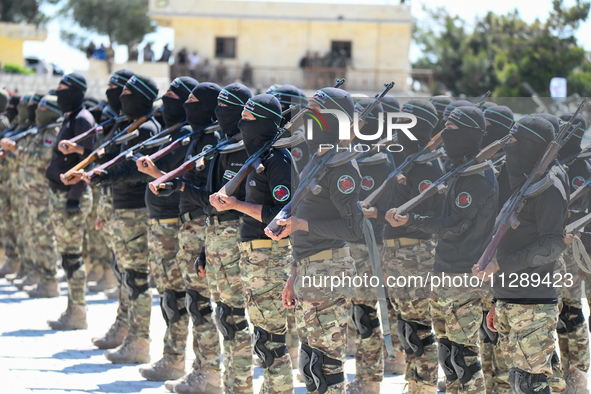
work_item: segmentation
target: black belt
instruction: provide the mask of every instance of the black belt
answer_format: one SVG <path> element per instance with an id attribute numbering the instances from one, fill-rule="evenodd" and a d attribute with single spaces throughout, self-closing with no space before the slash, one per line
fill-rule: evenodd
<path id="1" fill-rule="evenodd" d="M 205 215 L 202 209 L 196 209 L 198 210 L 191 211 L 184 214 L 180 215 L 180 219 L 183 224 L 196 219 L 201 218 Z"/>
<path id="2" fill-rule="evenodd" d="M 222 215 L 224 216 L 218 215 L 207 215 L 205 219 L 205 224 L 208 226 L 214 225 L 217 220 L 217 223 L 220 223 L 239 220 L 239 217 L 236 217 L 232 215 Z"/>

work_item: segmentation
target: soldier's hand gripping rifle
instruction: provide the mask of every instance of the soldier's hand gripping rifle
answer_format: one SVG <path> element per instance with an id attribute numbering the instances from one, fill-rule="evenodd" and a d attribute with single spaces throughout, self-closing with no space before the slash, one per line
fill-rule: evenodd
<path id="1" fill-rule="evenodd" d="M 83 133 L 78 135 L 68 141 L 72 143 L 78 143 L 83 141 L 90 137 L 94 134 L 99 134 L 103 133 L 105 127 L 107 127 L 113 124 L 113 127 L 126 120 L 127 120 L 127 116 L 123 115 L 119 115 L 121 116 L 116 116 L 108 119 L 101 123 L 95 126 Z M 65 144 L 61 145 L 66 148 Z"/>
<path id="2" fill-rule="evenodd" d="M 276 236 L 280 235 L 285 226 L 279 225 L 278 221 L 291 217 L 291 214 L 309 193 L 316 195 L 320 193 L 322 189 L 318 182 L 327 174 L 330 168 L 337 167 L 353 159 L 363 153 L 354 151 L 350 155 L 347 151 L 342 154 L 336 154 L 338 147 L 334 147 L 319 157 L 318 163 L 306 173 L 294 193 L 292 198 L 289 203 L 282 208 L 282 209 L 268 225 L 266 228 Z M 394 86 L 394 82 L 385 85 L 385 90 L 373 101 L 371 105 L 367 106 L 359 116 L 359 130 L 363 127 L 367 118 L 379 103 L 380 99 L 384 97 Z M 351 130 L 354 126 L 352 123 Z"/>
<path id="3" fill-rule="evenodd" d="M 157 109 L 152 109 L 148 114 L 137 119 L 123 130 L 112 138 L 102 144 L 79 163 L 64 174 L 64 178 L 69 181 L 74 177 L 74 173 L 85 168 L 98 158 L 104 155 L 106 148 L 114 144 L 120 144 L 130 140 L 138 136 L 139 134 L 137 128 L 143 124 L 157 112 L 161 111 L 161 107 Z"/>
<path id="4" fill-rule="evenodd" d="M 185 120 L 184 122 L 178 123 L 170 127 L 139 143 L 123 152 L 120 153 L 112 159 L 96 167 L 87 174 L 88 179 L 91 180 L 104 171 L 126 160 L 130 160 L 135 154 L 143 149 L 150 149 L 161 145 L 169 140 L 169 136 L 188 123 Z"/>
<path id="5" fill-rule="evenodd" d="M 295 131 L 303 124 L 304 115 L 307 113 L 308 109 L 307 107 L 300 110 L 284 127 L 279 129 L 275 137 L 269 141 L 254 154 L 248 158 L 237 174 L 220 189 L 219 193 L 230 196 L 234 194 L 250 173 L 254 170 L 258 173 L 264 171 L 263 161 L 272 153 L 272 149 L 281 149 L 297 145 L 304 141 L 302 136 L 296 137 Z M 293 135 L 294 139 L 284 138 L 285 143 L 278 143 L 279 139 L 287 132 Z M 338 88 L 346 81 L 343 79 L 337 79 L 334 87 Z"/>
<path id="6" fill-rule="evenodd" d="M 571 129 L 574 119 L 582 110 L 588 98 L 585 98 L 579 105 L 577 109 L 568 122 L 563 124 L 554 140 L 548 146 L 542 157 L 519 189 L 515 191 L 503 207 L 496 220 L 494 234 L 492 239 L 485 251 L 477 263 L 480 271 L 484 271 L 487 266 L 492 259 L 501 241 L 510 228 L 517 228 L 520 224 L 518 216 L 529 198 L 539 195 L 550 187 L 553 182 L 551 178 L 546 175 L 547 169 L 554 163 L 559 151 L 564 144 L 572 135 L 576 128 Z"/>

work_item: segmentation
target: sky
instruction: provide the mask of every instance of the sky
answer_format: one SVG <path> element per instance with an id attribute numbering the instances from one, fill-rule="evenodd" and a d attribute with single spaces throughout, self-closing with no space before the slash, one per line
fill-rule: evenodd
<path id="1" fill-rule="evenodd" d="M 467 27 L 471 27 L 476 17 L 484 15 L 490 10 L 498 14 L 504 14 L 517 8 L 522 18 L 528 22 L 533 22 L 536 18 L 545 21 L 552 8 L 552 0 L 521 1 L 511 0 L 497 0 L 489 2 L 485 2 L 470 0 L 406 0 L 411 6 L 411 12 L 414 18 L 419 22 L 426 17 L 423 7 L 431 8 L 444 7 L 452 14 L 456 14 L 467 23 Z M 84 70 L 89 67 L 84 53 L 70 47 L 60 39 L 60 26 L 64 21 L 54 20 L 47 25 L 48 35 L 46 41 L 42 42 L 29 41 L 24 43 L 24 56 L 35 56 L 57 64 L 67 72 L 74 70 Z M 158 28 L 156 32 L 146 36 L 143 43 L 139 44 L 140 52 L 146 42 L 153 42 L 153 50 L 158 58 L 164 45 L 174 43 L 174 30 L 169 28 Z M 576 34 L 578 42 L 586 51 L 591 51 L 591 16 L 585 23 L 581 25 Z M 319 3 L 345 3 L 398 4 L 400 0 L 298 0 L 298 2 Z M 115 50 L 115 63 L 125 62 L 127 56 L 126 46 L 117 46 Z M 410 56 L 411 62 L 421 55 L 419 48 L 411 44 Z M 102 43 L 107 44 L 107 39 L 96 35 L 92 37 L 97 47 Z M 44 6 L 44 11 L 50 15 L 58 9 L 54 6 Z M 573 5 L 576 0 L 565 0 L 566 5 Z"/>

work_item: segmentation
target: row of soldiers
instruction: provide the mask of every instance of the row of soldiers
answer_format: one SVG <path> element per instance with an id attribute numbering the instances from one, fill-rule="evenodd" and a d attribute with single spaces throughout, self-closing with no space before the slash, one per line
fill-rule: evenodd
<path id="1" fill-rule="evenodd" d="M 149 363 L 149 324 L 152 306 L 151 275 L 154 279 L 166 328 L 162 359 L 139 369 L 145 379 L 164 381 L 168 391 L 180 393 L 252 393 L 253 351 L 263 367 L 263 393 L 293 393 L 292 368 L 297 367 L 309 393 L 379 393 L 385 367 L 403 363 L 409 393 L 436 393 L 439 365 L 444 370 L 447 392 L 490 393 L 586 392 L 586 373 L 589 367 L 589 339 L 581 301 L 582 277 L 569 244 L 580 238 L 564 234 L 565 224 L 586 215 L 588 197 L 569 205 L 569 195 L 591 177 L 591 165 L 580 153 L 586 121 L 578 115 L 541 192 L 529 198 L 519 214 L 520 224 L 501 241 L 495 259 L 484 268 L 475 266 L 490 242 L 500 208 L 523 183 L 561 129 L 561 119 L 549 114 L 527 115 L 516 121 L 509 107 L 448 98 L 412 99 L 402 105 L 393 97 L 355 99 L 338 87 L 321 88 L 308 101 L 302 91 L 291 85 L 274 86 L 268 93 L 253 96 L 247 87 L 236 82 L 224 87 L 186 77 L 176 78 L 162 97 L 162 107 L 155 107 L 159 92 L 152 78 L 120 69 L 109 78 L 106 107 L 95 118 L 84 106 L 86 79 L 77 73 L 65 75 L 53 95 L 32 95 L 26 103 L 9 100 L 2 140 L 2 180 L 15 188 L 3 188 L 2 239 L 7 256 L 5 274 L 19 261 L 25 274 L 36 279 L 26 290 L 33 297 L 57 296 L 57 254 L 68 281 L 67 310 L 49 326 L 59 330 L 86 328 L 86 267 L 83 260 L 83 241 L 93 203 L 93 188 L 98 195 L 97 216 L 118 282 L 118 308 L 114 323 L 105 335 L 92 341 L 112 363 Z M 401 112 L 416 120 L 409 133 L 397 132 L 398 153 L 371 151 L 330 166 L 330 159 L 340 157 L 336 147 L 363 142 L 380 146 L 385 112 Z M 382 261 L 383 277 L 422 277 L 424 286 L 387 286 L 388 300 L 373 286 L 306 285 L 306 277 L 376 276 L 374 260 Z M 482 149 L 501 140 L 503 148 L 481 166 L 450 179 L 445 190 L 402 213 L 404 204 L 419 197 L 442 177 L 478 157 Z M 376 140 L 339 140 L 339 121 L 336 115 L 315 116 L 325 110 L 339 110 L 353 123 L 356 112 L 364 114 L 362 133 Z M 444 286 L 431 291 L 428 278 L 439 273 L 457 279 L 473 274 L 494 286 Z M 354 327 L 356 379 L 345 386 L 344 371 L 348 326 Z M 550 276 L 550 281 L 536 285 L 526 279 L 514 288 L 501 280 L 503 274 L 529 278 Z M 190 372 L 185 375 L 185 352 L 190 328 L 196 357 Z M 287 130 L 297 136 L 296 128 L 314 138 L 278 138 Z M 566 291 L 556 292 L 555 274 L 564 279 Z M 429 146 L 437 154 L 423 157 Z M 557 331 L 561 351 L 554 350 Z"/>

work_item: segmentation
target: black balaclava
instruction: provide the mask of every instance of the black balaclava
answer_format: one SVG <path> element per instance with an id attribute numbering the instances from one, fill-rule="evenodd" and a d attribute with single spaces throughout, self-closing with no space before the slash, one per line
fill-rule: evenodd
<path id="1" fill-rule="evenodd" d="M 562 148 L 559 152 L 558 157 L 559 160 L 575 155 L 581 152 L 581 147 L 582 139 L 587 129 L 587 125 L 584 117 L 580 113 L 573 121 L 571 129 L 577 127 L 575 131 Z M 567 114 L 563 114 L 560 118 L 564 123 L 568 122 L 571 118 L 573 114 L 569 113 Z M 578 127 L 577 126 L 578 123 L 582 123 Z"/>
<path id="2" fill-rule="evenodd" d="M 432 131 L 439 121 L 437 114 L 436 109 L 432 103 L 423 99 L 413 99 L 403 105 L 401 112 L 412 114 L 417 118 L 417 124 L 408 130 L 417 138 L 417 141 L 412 140 L 402 131 L 397 131 L 398 139 L 398 143 L 403 146 L 403 153 L 406 155 L 417 153 L 419 149 L 427 144 L 430 140 Z M 401 121 L 403 123 L 410 123 L 407 121 Z"/>
<path id="3" fill-rule="evenodd" d="M 477 107 L 473 106 L 462 106 L 458 107 L 451 112 L 447 121 L 456 125 L 459 129 L 453 129 L 446 127 L 442 133 L 443 142 L 448 156 L 454 165 L 461 163 L 466 158 L 471 158 L 477 155 L 480 150 L 480 145 L 485 129 L 485 121 L 483 113 Z"/>
<path id="4" fill-rule="evenodd" d="M 83 101 L 87 88 L 86 78 L 78 73 L 73 73 L 65 75 L 60 81 L 60 84 L 68 85 L 69 89 L 57 90 L 56 95 L 58 99 L 58 104 L 63 113 L 71 112 L 82 107 Z"/>
<path id="5" fill-rule="evenodd" d="M 193 89 L 192 94 L 200 101 L 194 102 L 185 102 L 184 106 L 187 116 L 187 120 L 193 129 L 196 129 L 207 125 L 216 120 L 215 110 L 217 106 L 217 99 L 221 90 L 220 86 L 211 82 L 205 82 L 203 83 L 198 83 L 196 87 Z"/>
<path id="6" fill-rule="evenodd" d="M 36 110 L 36 126 L 42 126 L 54 122 L 62 115 L 62 113 L 57 104 L 57 97 L 50 95 L 45 95 L 40 101 Z"/>
<path id="7" fill-rule="evenodd" d="M 481 147 L 483 148 L 504 137 L 508 134 L 514 122 L 514 115 L 510 108 L 503 106 L 491 106 L 484 111 L 485 120 L 489 121 L 491 124 L 486 126 L 486 133 L 482 140 Z"/>
<path id="8" fill-rule="evenodd" d="M 476 106 L 472 103 L 466 100 L 454 100 L 456 101 L 452 101 L 449 105 L 447 105 L 443 113 L 444 118 L 447 119 L 453 110 L 459 107 L 466 106 L 471 106 L 475 107 Z"/>
<path id="9" fill-rule="evenodd" d="M 511 188 L 514 189 L 520 186 L 531 172 L 544 153 L 548 145 L 555 137 L 554 127 L 549 121 L 538 116 L 527 116 L 514 123 L 511 132 L 516 141 L 505 145 L 504 149 L 506 156 L 506 167 L 509 177 Z"/>
<path id="10" fill-rule="evenodd" d="M 121 111 L 121 107 L 120 96 L 128 80 L 134 75 L 133 72 L 127 69 L 121 69 L 112 74 L 108 82 L 116 86 L 115 88 L 111 88 L 106 90 L 106 95 L 108 103 L 112 110 L 119 114 Z"/>
<path id="11" fill-rule="evenodd" d="M 6 109 L 6 114 L 8 119 L 11 124 L 16 117 L 17 117 L 18 113 L 17 107 L 20 101 L 21 97 L 20 95 L 15 95 L 11 96 L 8 102 L 8 106 Z"/>
<path id="12" fill-rule="evenodd" d="M 390 95 L 385 95 L 380 101 L 381 104 L 383 108 L 386 113 L 390 112 L 395 113 L 400 112 L 401 107 L 399 102 L 397 99 Z"/>
<path id="13" fill-rule="evenodd" d="M 443 130 L 445 127 L 446 118 L 444 118 L 444 114 L 446 107 L 452 103 L 453 98 L 445 95 L 441 95 L 439 96 L 435 96 L 430 99 L 430 101 L 434 106 L 437 112 L 439 121 L 435 128 L 434 128 L 432 132 L 432 136 L 433 136 Z"/>
<path id="14" fill-rule="evenodd" d="M 36 120 L 36 111 L 39 103 L 43 96 L 42 94 L 34 93 L 30 98 L 27 104 L 28 119 L 28 123 L 29 122 L 34 124 Z"/>
<path id="15" fill-rule="evenodd" d="M 560 127 L 561 122 L 559 118 L 557 116 L 547 113 L 539 113 L 541 114 L 537 114 L 531 115 L 535 117 L 540 117 L 544 119 L 549 121 L 553 126 L 555 134 L 558 134 Z"/>
<path id="16" fill-rule="evenodd" d="M 281 104 L 282 111 L 285 112 L 291 105 L 295 105 L 301 108 L 306 106 L 307 102 L 306 97 L 304 92 L 295 86 L 290 84 L 286 84 L 275 88 L 269 93 L 276 97 Z M 282 125 L 290 121 L 292 116 L 295 113 L 291 112 L 285 116 Z"/>
<path id="17" fill-rule="evenodd" d="M 225 106 L 216 105 L 215 113 L 220 127 L 225 136 L 229 138 L 240 132 L 238 128 L 238 122 L 240 121 L 242 112 L 247 102 L 252 96 L 251 91 L 244 85 L 240 83 L 232 83 L 223 88 L 218 95 L 218 101 L 227 105 Z"/>
<path id="18" fill-rule="evenodd" d="M 186 118 L 186 112 L 184 106 L 184 104 L 193 90 L 198 85 L 198 81 L 193 78 L 184 76 L 174 79 L 171 83 L 169 89 L 176 94 L 179 98 L 173 98 L 166 95 L 162 96 L 163 104 L 163 118 L 166 128 L 170 127 L 175 124 L 183 122 Z"/>
<path id="19" fill-rule="evenodd" d="M 9 95 L 8 91 L 4 89 L 0 89 L 0 113 L 4 112 L 6 109 L 8 102 L 10 96 Z"/>
<path id="20" fill-rule="evenodd" d="M 270 94 L 261 94 L 255 96 L 247 101 L 244 110 L 250 112 L 255 118 L 255 120 L 249 120 L 241 119 L 238 124 L 241 132 L 247 154 L 252 155 L 255 153 L 277 134 L 279 128 L 282 120 L 280 101 L 274 96 Z"/>
<path id="21" fill-rule="evenodd" d="M 310 122 L 312 125 L 312 132 L 313 138 L 309 140 L 310 129 L 306 133 L 307 143 L 311 154 L 317 152 L 321 144 L 336 144 L 339 139 L 339 131 L 338 118 L 332 114 L 323 114 L 315 113 L 310 111 L 304 116 L 306 128 Z M 311 100 L 315 102 L 323 109 L 339 110 L 344 112 L 352 122 L 355 108 L 355 104 L 350 94 L 346 91 L 338 88 L 327 87 L 316 91 Z"/>
<path id="22" fill-rule="evenodd" d="M 120 99 L 122 107 L 122 113 L 132 120 L 138 119 L 142 116 L 146 115 L 152 110 L 154 102 L 158 94 L 158 89 L 156 84 L 153 79 L 147 76 L 139 75 L 133 75 L 127 82 L 125 86 L 130 90 L 131 94 L 120 95 Z"/>
<path id="23" fill-rule="evenodd" d="M 486 101 L 479 107 L 483 112 L 485 111 L 491 107 L 496 106 L 497 106 L 497 104 L 491 101 Z"/>
<path id="24" fill-rule="evenodd" d="M 83 107 L 89 111 L 93 117 L 96 123 L 99 123 L 102 115 L 102 109 L 108 104 L 104 102 L 100 102 L 95 98 L 86 96 L 83 101 Z"/>
<path id="25" fill-rule="evenodd" d="M 365 124 L 359 132 L 363 135 L 370 136 L 376 134 L 379 129 L 379 114 L 384 112 L 384 109 L 381 103 L 378 103 L 365 120 Z M 371 98 L 363 98 L 358 101 L 355 106 L 355 112 L 361 113 L 377 99 L 375 98 Z M 362 140 L 357 137 L 356 136 L 353 142 L 355 144 L 359 143 L 364 144 L 375 144 L 383 138 L 385 128 L 382 125 L 382 133 L 372 140 Z M 383 115 L 383 119 L 385 119 L 386 115 Z"/>

